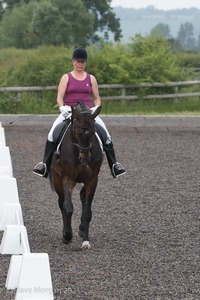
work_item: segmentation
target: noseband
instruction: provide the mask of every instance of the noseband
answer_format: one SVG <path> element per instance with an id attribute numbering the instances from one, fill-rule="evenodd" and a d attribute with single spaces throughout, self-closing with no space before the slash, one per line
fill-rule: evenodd
<path id="1" fill-rule="evenodd" d="M 74 145 L 78 148 L 81 153 L 84 153 L 89 152 L 92 147 L 92 143 L 89 143 L 91 144 L 87 147 L 83 147 L 77 144 L 78 143 L 73 143 L 73 145 Z"/>

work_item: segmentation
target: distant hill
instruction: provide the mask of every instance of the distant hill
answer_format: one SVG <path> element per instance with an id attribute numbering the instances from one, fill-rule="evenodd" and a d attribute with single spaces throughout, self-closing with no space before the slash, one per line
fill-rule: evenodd
<path id="1" fill-rule="evenodd" d="M 148 6 L 147 8 L 141 9 L 128 8 L 118 7 L 112 8 L 118 18 L 120 19 L 121 26 L 123 37 L 123 42 L 127 43 L 131 37 L 138 33 L 144 35 L 148 35 L 153 27 L 154 27 L 159 23 L 163 23 L 169 25 L 171 35 L 176 38 L 181 24 L 188 22 L 192 23 L 194 27 L 194 35 L 196 40 L 200 34 L 200 9 L 195 8 L 185 9 L 181 9 L 166 11 L 157 9 L 153 6 Z"/>

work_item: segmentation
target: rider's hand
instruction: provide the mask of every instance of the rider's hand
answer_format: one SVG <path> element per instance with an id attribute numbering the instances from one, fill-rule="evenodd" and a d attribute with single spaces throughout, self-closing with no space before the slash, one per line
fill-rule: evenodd
<path id="1" fill-rule="evenodd" d="M 70 115 L 71 111 L 71 107 L 67 105 L 63 106 L 60 106 L 59 109 L 61 113 L 64 117 L 68 117 Z"/>
<path id="2" fill-rule="evenodd" d="M 90 109 L 92 113 L 93 114 L 99 106 L 97 105 L 91 108 Z"/>

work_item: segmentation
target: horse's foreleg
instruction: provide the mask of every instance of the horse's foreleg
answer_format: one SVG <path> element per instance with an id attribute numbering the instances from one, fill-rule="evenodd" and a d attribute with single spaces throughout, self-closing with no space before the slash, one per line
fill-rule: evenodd
<path id="1" fill-rule="evenodd" d="M 73 213 L 73 212 L 72 193 L 67 186 L 64 186 L 63 191 L 64 189 L 64 198 L 62 214 L 63 218 L 63 241 L 64 243 L 68 243 L 72 240 L 73 236 L 72 232 L 71 221 Z"/>
<path id="2" fill-rule="evenodd" d="M 69 209 L 66 207 L 64 195 L 60 195 L 58 199 L 59 207 L 61 211 L 63 220 L 63 238 L 62 236 L 63 243 L 67 244 L 68 243 L 71 241 L 73 236 L 72 236 L 71 219 L 73 212 L 73 205 L 71 209 Z M 72 212 L 69 211 L 71 210 Z"/>
<path id="3" fill-rule="evenodd" d="M 69 243 L 72 239 L 71 219 L 71 217 L 73 213 L 73 206 L 71 200 L 71 194 L 67 188 L 66 189 L 67 184 L 66 182 L 64 183 L 60 175 L 54 169 L 53 171 L 54 185 L 56 193 L 58 194 L 58 201 L 59 207 L 61 211 L 63 220 L 63 237 L 62 239 L 64 243 Z"/>
<path id="4" fill-rule="evenodd" d="M 84 218 L 83 213 L 85 202 L 85 190 L 84 186 L 83 186 L 80 192 L 80 198 L 82 206 L 81 222 L 79 228 L 79 236 L 82 237 L 83 237 L 84 233 Z"/>
<path id="5" fill-rule="evenodd" d="M 83 239 L 82 248 L 87 249 L 91 248 L 90 247 L 89 238 L 89 227 L 92 217 L 92 212 L 91 208 L 93 199 L 97 184 L 97 181 L 96 181 L 92 183 L 87 187 L 83 187 L 80 193 L 80 196 L 82 204 L 82 208 L 81 223 L 79 227 L 79 234 Z"/>

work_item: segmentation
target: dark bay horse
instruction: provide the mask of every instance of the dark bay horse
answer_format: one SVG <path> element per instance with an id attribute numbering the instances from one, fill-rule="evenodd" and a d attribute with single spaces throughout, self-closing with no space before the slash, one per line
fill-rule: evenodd
<path id="1" fill-rule="evenodd" d="M 65 134 L 61 144 L 59 154 L 55 153 L 54 152 L 51 165 L 50 178 L 51 184 L 58 195 L 58 201 L 60 209 L 62 213 L 63 221 L 63 242 L 67 244 L 71 241 L 73 237 L 71 224 L 71 220 L 73 213 L 72 193 L 76 183 L 82 183 L 83 185 L 80 192 L 80 198 L 82 205 L 82 209 L 81 220 L 79 228 L 79 234 L 82 238 L 82 248 L 90 249 L 89 236 L 89 227 L 92 216 L 92 212 L 91 208 L 93 199 L 97 185 L 99 173 L 103 158 L 102 150 L 95 132 L 94 122 L 95 117 L 100 113 L 100 107 L 92 114 L 89 108 L 80 101 L 75 108 L 72 108 L 71 124 Z"/>

